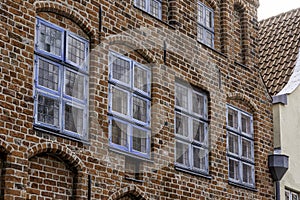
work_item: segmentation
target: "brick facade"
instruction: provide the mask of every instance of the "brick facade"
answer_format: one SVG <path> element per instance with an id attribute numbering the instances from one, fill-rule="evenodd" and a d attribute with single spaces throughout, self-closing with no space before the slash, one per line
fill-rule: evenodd
<path id="1" fill-rule="evenodd" d="M 23 199 L 41 200 L 56 199 L 88 199 L 115 200 L 140 199 L 144 200 L 157 199 L 163 200 L 182 199 L 274 199 L 274 190 L 267 164 L 267 157 L 273 150 L 271 100 L 261 80 L 257 66 L 257 23 L 256 10 L 259 2 L 255 0 L 201 0 L 202 3 L 214 10 L 214 49 L 197 42 L 197 1 L 170 0 L 162 1 L 162 19 L 160 20 L 134 6 L 134 0 L 126 1 L 108 0 L 55 0 L 51 1 L 33 0 L 0 0 L 0 109 L 1 199 Z M 67 137 L 51 130 L 39 129 L 34 122 L 34 84 L 35 30 L 36 16 L 89 40 L 90 44 L 89 57 L 89 113 L 88 138 L 87 142 Z M 130 154 L 117 152 L 109 146 L 108 98 L 109 86 L 109 51 L 118 53 L 149 67 L 152 73 L 151 96 L 151 138 L 150 159 L 131 158 Z M 178 80 L 184 81 L 208 94 L 208 133 L 209 137 L 208 176 L 181 171 L 174 168 L 175 146 L 174 128 L 175 124 L 175 83 Z M 226 104 L 232 105 L 253 115 L 255 171 L 255 188 L 242 187 L 228 182 L 228 171 L 226 117 Z"/>

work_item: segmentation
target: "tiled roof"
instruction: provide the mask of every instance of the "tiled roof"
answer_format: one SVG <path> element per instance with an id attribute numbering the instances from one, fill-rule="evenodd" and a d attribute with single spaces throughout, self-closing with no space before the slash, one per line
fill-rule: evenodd
<path id="1" fill-rule="evenodd" d="M 266 85 L 269 92 L 272 96 L 277 94 L 282 90 L 289 80 L 294 70 L 300 46 L 300 8 L 289 11 L 259 22 L 259 54 L 260 52 L 259 61 L 259 65 L 263 79 Z"/>

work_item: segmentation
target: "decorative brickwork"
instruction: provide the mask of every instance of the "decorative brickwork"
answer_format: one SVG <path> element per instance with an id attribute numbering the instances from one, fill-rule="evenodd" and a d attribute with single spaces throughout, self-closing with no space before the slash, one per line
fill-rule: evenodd
<path id="1" fill-rule="evenodd" d="M 197 41 L 197 9 L 198 1 L 162 0 L 162 19 L 160 20 L 134 6 L 134 0 L 55 0 L 51 1 L 31 0 L 0 0 L 0 121 L 1 187 L 0 198 L 12 200 L 39 199 L 43 200 L 54 199 L 151 200 L 196 199 L 274 199 L 274 189 L 267 165 L 267 157 L 273 150 L 271 101 L 261 80 L 257 68 L 257 30 L 256 13 L 258 0 L 228 0 L 224 1 L 198 0 L 214 11 L 214 49 Z M 88 96 L 84 97 L 88 103 L 89 111 L 87 117 L 88 141 L 80 140 L 77 131 L 65 136 L 54 126 L 40 126 L 36 121 L 37 113 L 42 112 L 45 118 L 55 116 L 62 124 L 58 127 L 66 128 L 66 123 L 77 123 L 81 120 L 75 112 L 82 105 L 75 97 L 54 95 L 55 91 L 51 90 L 45 95 L 50 99 L 47 104 L 37 104 L 35 85 L 38 80 L 36 57 L 41 55 L 36 46 L 37 17 L 50 23 L 50 28 L 42 32 L 44 49 L 43 55 L 48 62 L 42 70 L 49 69 L 51 75 L 55 74 L 53 65 L 68 67 L 69 72 L 84 73 L 88 80 Z M 190 110 L 196 109 L 192 115 L 197 114 L 198 105 L 205 105 L 207 117 L 199 118 L 195 115 L 196 121 L 204 120 L 207 129 L 208 173 L 204 174 L 186 164 L 186 168 L 178 167 L 175 161 L 180 154 L 175 151 L 176 143 L 175 132 L 181 124 L 175 119 L 175 84 L 178 80 L 206 95 L 208 102 L 191 105 Z M 255 182 L 251 188 L 244 184 L 233 184 L 229 181 L 227 139 L 226 108 L 228 104 L 253 115 L 254 170 Z M 122 129 L 120 124 L 111 131 L 109 107 L 112 103 L 112 86 L 118 84 L 123 93 L 132 95 L 125 104 L 124 98 L 117 99 L 128 112 L 133 112 L 134 105 L 138 115 L 144 107 L 138 103 L 133 104 L 130 98 L 149 98 L 150 128 L 140 125 L 138 120 L 132 119 L 126 121 L 121 113 L 118 117 L 125 125 L 132 122 L 132 127 L 146 129 L 151 133 L 149 140 L 149 158 L 129 153 L 144 145 L 144 137 L 131 137 L 130 145 L 122 144 L 118 149 L 112 145 L 110 133 L 114 134 L 118 131 L 124 135 L 132 132 Z M 59 49 L 62 42 L 67 47 L 62 55 L 72 55 L 76 58 L 80 57 L 80 42 L 76 46 L 67 40 L 67 34 L 72 34 L 89 41 L 89 72 L 83 72 L 61 57 L 53 56 L 50 50 L 54 47 Z M 143 83 L 140 77 L 134 75 L 142 72 L 125 68 L 133 63 L 149 68 L 151 72 L 151 99 L 146 95 L 140 97 L 144 86 L 135 85 L 135 81 Z M 121 54 L 124 59 L 116 64 L 120 82 L 111 83 L 110 52 Z M 67 79 L 56 79 L 50 75 L 42 78 L 50 82 L 62 81 L 59 91 L 65 91 Z M 192 161 L 200 163 L 203 155 L 191 148 L 189 154 Z M 233 24 L 234 12 L 234 5 L 240 5 L 243 16 Z M 75 109 L 65 118 L 61 118 L 66 105 L 74 105 Z M 55 105 L 55 98 L 65 98 L 68 103 Z M 127 71 L 131 71 L 130 83 L 123 85 Z M 62 29 L 64 36 L 55 35 L 51 25 L 58 30 Z M 140 89 L 137 94 L 127 91 L 126 87 Z M 191 121 L 189 126 L 198 131 L 199 127 Z M 61 70 L 57 76 L 62 77 L 68 72 Z M 43 110 L 39 110 L 36 105 L 42 105 Z M 240 35 L 242 31 L 242 37 L 235 37 L 235 33 Z M 137 148 L 128 152 L 128 147 Z M 190 95 L 197 102 L 202 101 Z M 138 166 L 135 171 L 130 166 Z M 138 177 L 132 174 L 138 171 Z M 133 62 L 127 66 L 126 61 Z"/>

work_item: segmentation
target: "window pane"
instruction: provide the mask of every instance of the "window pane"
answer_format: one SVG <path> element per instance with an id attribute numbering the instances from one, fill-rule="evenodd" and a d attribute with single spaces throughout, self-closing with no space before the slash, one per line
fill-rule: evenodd
<path id="1" fill-rule="evenodd" d="M 136 0 L 136 6 L 144 10 L 146 10 L 146 0 Z"/>
<path id="2" fill-rule="evenodd" d="M 51 63 L 41 59 L 39 59 L 38 64 L 38 84 L 40 85 L 56 91 L 58 91 L 59 79 L 59 67 L 55 65 L 51 64 Z"/>
<path id="3" fill-rule="evenodd" d="M 188 89 L 185 87 L 179 86 L 181 85 L 176 85 L 176 105 L 186 109 L 188 109 Z"/>
<path id="4" fill-rule="evenodd" d="M 198 4 L 198 23 L 203 24 L 203 20 L 204 18 L 203 13 L 203 9 L 204 7 L 200 4 Z"/>
<path id="5" fill-rule="evenodd" d="M 204 28 L 202 26 L 198 26 L 197 31 L 197 37 L 198 41 L 203 42 L 204 40 L 203 36 L 204 32 Z"/>
<path id="6" fill-rule="evenodd" d="M 205 127 L 204 123 L 203 123 L 199 121 L 193 120 L 193 139 L 198 142 L 203 143 L 207 142 L 205 140 Z"/>
<path id="7" fill-rule="evenodd" d="M 112 87 L 112 110 L 120 113 L 126 115 L 128 114 L 128 93 L 124 91 L 120 90 L 115 87 Z"/>
<path id="8" fill-rule="evenodd" d="M 111 63 L 112 69 L 112 78 L 125 83 L 128 84 L 130 83 L 130 62 L 126 60 L 119 57 L 113 56 L 112 57 L 112 65 Z"/>
<path id="9" fill-rule="evenodd" d="M 189 149 L 187 144 L 181 143 L 177 141 L 176 144 L 176 162 L 182 164 L 186 166 L 190 166 L 189 159 Z"/>
<path id="10" fill-rule="evenodd" d="M 69 60 L 76 64 L 80 66 L 84 64 L 85 60 L 85 43 L 77 38 L 70 35 L 68 35 L 68 45 L 67 56 L 68 60 Z"/>
<path id="11" fill-rule="evenodd" d="M 229 176 L 230 178 L 235 180 L 239 180 L 239 162 L 235 160 L 229 159 Z"/>
<path id="12" fill-rule="evenodd" d="M 59 125 L 59 101 L 56 99 L 55 99 L 38 94 L 38 99 L 37 112 L 37 120 L 40 122 L 52 125 L 58 127 Z"/>
<path id="13" fill-rule="evenodd" d="M 243 170 L 243 181 L 244 183 L 253 184 L 252 175 L 252 166 L 248 165 L 244 163 L 242 164 L 243 168 L 242 166 Z"/>
<path id="14" fill-rule="evenodd" d="M 134 87 L 145 92 L 148 92 L 148 84 L 151 84 L 149 83 L 148 82 L 148 76 L 147 78 L 148 71 L 142 68 L 135 66 L 134 71 Z"/>
<path id="15" fill-rule="evenodd" d="M 234 135 L 230 133 L 228 133 L 228 138 L 229 152 L 232 153 L 239 155 L 238 154 L 239 150 L 238 141 L 238 136 L 236 135 Z"/>
<path id="16" fill-rule="evenodd" d="M 205 106 L 204 100 L 204 96 L 200 95 L 201 94 L 195 93 L 193 91 L 193 97 L 192 102 L 193 108 L 193 112 L 198 114 L 202 116 L 204 116 L 204 104 Z"/>
<path id="17" fill-rule="evenodd" d="M 65 84 L 65 91 L 66 95 L 67 95 L 83 100 L 84 98 L 84 84 L 85 86 L 84 80 L 84 76 L 77 73 L 73 72 L 69 70 L 66 70 Z"/>
<path id="18" fill-rule="evenodd" d="M 242 114 L 241 119 L 242 132 L 244 133 L 251 134 L 251 118 L 249 116 Z"/>
<path id="19" fill-rule="evenodd" d="M 68 104 L 65 104 L 65 128 L 66 130 L 81 134 L 82 134 L 83 130 L 83 123 L 84 115 L 84 111 L 82 108 L 78 108 Z"/>
<path id="20" fill-rule="evenodd" d="M 53 28 L 47 26 L 43 24 L 40 24 L 39 35 L 39 44 L 38 48 L 45 51 L 53 54 L 59 56 L 61 56 L 62 46 L 62 32 Z"/>
<path id="21" fill-rule="evenodd" d="M 160 16 L 160 3 L 154 0 L 150 0 L 150 12 L 153 16 L 158 17 Z"/>
<path id="22" fill-rule="evenodd" d="M 188 117 L 176 112 L 175 114 L 176 116 L 176 134 L 181 135 L 187 137 L 188 137 Z"/>
<path id="23" fill-rule="evenodd" d="M 238 128 L 238 113 L 237 111 L 230 108 L 228 108 L 228 116 L 227 118 L 228 122 L 228 126 L 236 129 Z"/>
<path id="24" fill-rule="evenodd" d="M 111 121 L 112 125 L 112 135 L 111 137 L 112 143 L 123 146 L 127 147 L 127 124 L 122 123 L 118 121 L 113 120 Z"/>
<path id="25" fill-rule="evenodd" d="M 213 34 L 211 32 L 207 31 L 206 32 L 206 44 L 211 47 L 213 46 Z"/>
<path id="26" fill-rule="evenodd" d="M 290 200 L 290 197 L 289 199 L 290 195 L 290 193 L 287 189 L 285 192 L 285 200 Z"/>
<path id="27" fill-rule="evenodd" d="M 243 138 L 242 139 L 242 156 L 249 159 L 252 159 L 252 148 L 251 141 L 247 140 Z"/>
<path id="28" fill-rule="evenodd" d="M 206 170 L 206 157 L 207 155 L 206 150 L 198 148 L 193 147 L 193 157 L 194 167 L 202 170 Z"/>
<path id="29" fill-rule="evenodd" d="M 134 96 L 133 99 L 133 117 L 138 120 L 145 122 L 147 122 L 147 101 L 140 98 Z"/>
<path id="30" fill-rule="evenodd" d="M 147 132 L 140 129 L 138 129 L 134 127 L 133 128 L 133 149 L 140 152 L 145 153 L 147 153 Z"/>
<path id="31" fill-rule="evenodd" d="M 213 26 L 213 20 L 212 22 L 213 19 L 212 18 L 213 16 L 211 11 L 207 10 L 205 12 L 206 17 L 205 15 L 206 22 L 205 20 L 205 26 L 208 28 L 212 28 Z"/>
<path id="32" fill-rule="evenodd" d="M 298 200 L 298 194 L 294 193 L 292 193 L 292 200 Z"/>

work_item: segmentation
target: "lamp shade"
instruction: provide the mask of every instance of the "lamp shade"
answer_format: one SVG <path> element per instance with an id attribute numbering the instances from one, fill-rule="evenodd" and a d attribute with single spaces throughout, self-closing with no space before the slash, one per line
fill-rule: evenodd
<path id="1" fill-rule="evenodd" d="M 289 157 L 285 155 L 279 154 L 268 155 L 268 163 L 270 172 L 274 181 L 280 181 L 288 169 L 288 167 Z"/>

